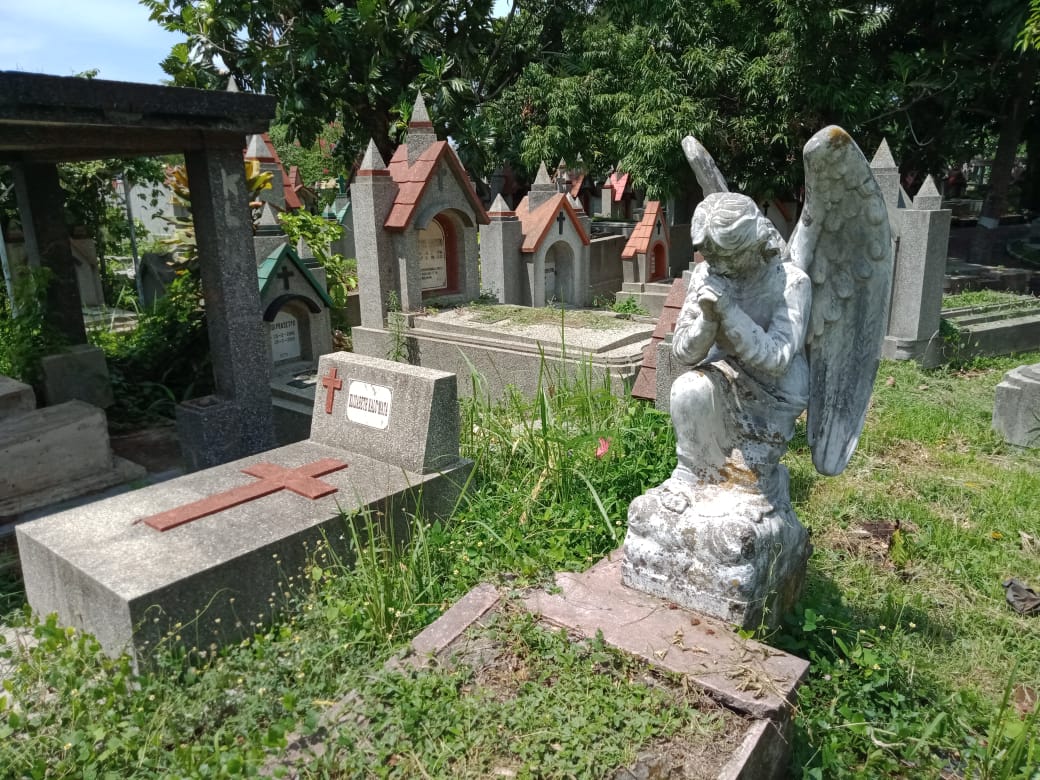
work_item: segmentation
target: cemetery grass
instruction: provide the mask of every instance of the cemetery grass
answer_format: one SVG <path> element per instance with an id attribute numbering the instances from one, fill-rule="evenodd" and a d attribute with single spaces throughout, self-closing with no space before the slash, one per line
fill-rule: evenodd
<path id="1" fill-rule="evenodd" d="M 667 418 L 644 404 L 617 400 L 587 377 L 575 383 L 545 378 L 538 400 L 463 404 L 463 450 L 477 465 L 450 524 L 415 522 L 408 544 L 361 532 L 350 539 L 359 552 L 353 567 L 321 550 L 304 574 L 289 573 L 270 594 L 284 618 L 221 652 L 191 641 L 191 625 L 177 629 L 194 649 L 159 653 L 156 670 L 137 675 L 126 659 L 107 660 L 91 638 L 15 612 L 7 620 L 36 636 L 37 646 L 0 645 L 0 671 L 7 662 L 0 707 L 0 763 L 12 777 L 215 777 L 254 774 L 297 733 L 310 734 L 336 701 L 350 694 L 352 718 L 332 734 L 324 763 L 301 767 L 305 776 L 451 776 L 481 752 L 470 739 L 494 739 L 487 723 L 504 711 L 488 693 L 461 702 L 461 688 L 474 685 L 472 669 L 418 674 L 384 670 L 384 663 L 472 586 L 486 579 L 513 590 L 548 583 L 554 570 L 582 570 L 622 543 L 627 502 L 671 473 L 675 443 Z M 1018 616 L 1005 605 L 1000 580 L 1011 575 L 1040 586 L 1040 453 L 1013 451 L 989 430 L 994 386 L 1010 366 L 1040 360 L 1039 354 L 930 372 L 905 364 L 883 363 L 860 449 L 844 475 L 825 479 L 814 472 L 804 435 L 797 436 L 787 457 L 796 509 L 812 533 L 815 549 L 800 606 L 767 641 L 813 661 L 795 716 L 793 777 L 1027 777 L 1040 763 L 1034 693 L 1040 686 L 1040 618 Z M 579 648 L 521 621 L 502 627 L 511 642 L 523 641 L 525 663 L 532 669 L 553 669 L 510 714 L 532 736 L 513 752 L 504 742 L 496 754 L 521 776 L 598 776 L 631 760 L 644 740 L 683 730 L 716 732 L 694 703 L 665 702 L 621 659 L 606 660 L 597 644 Z M 535 723 L 551 687 L 575 692 L 551 704 L 561 737 L 550 740 Z M 637 725 L 621 742 L 602 738 L 600 716 Z M 599 664 L 607 663 L 626 688 L 607 705 Z M 561 763 L 561 753 L 586 763 Z"/>

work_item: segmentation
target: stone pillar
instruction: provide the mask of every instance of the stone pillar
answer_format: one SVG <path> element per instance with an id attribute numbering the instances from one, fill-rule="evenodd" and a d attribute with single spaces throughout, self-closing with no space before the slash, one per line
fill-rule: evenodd
<path id="1" fill-rule="evenodd" d="M 543 162 L 538 171 L 534 181 L 527 196 L 529 212 L 533 212 L 540 206 L 557 195 L 556 187 L 550 179 Z"/>
<path id="2" fill-rule="evenodd" d="M 190 468 L 205 468 L 274 447 L 267 335 L 262 315 L 241 145 L 186 153 L 185 160 L 192 196 L 192 204 L 216 390 L 213 399 L 198 399 L 178 409 L 178 427 L 186 462 Z"/>
<path id="3" fill-rule="evenodd" d="M 52 163 L 24 162 L 12 164 L 20 216 L 22 221 L 29 264 L 34 265 L 37 256 L 41 265 L 53 273 L 47 289 L 46 321 L 73 344 L 87 343 L 75 265 L 64 215 L 65 198 L 60 186 L 56 165 Z"/>
<path id="4" fill-rule="evenodd" d="M 898 211 L 906 205 L 901 198 L 901 185 L 898 167 L 894 160 L 886 140 L 883 139 L 878 149 L 870 163 L 871 170 L 878 184 L 888 209 L 893 238 L 898 237 L 899 222 Z"/>
<path id="5" fill-rule="evenodd" d="M 383 227 L 394 201 L 396 187 L 374 142 L 371 139 L 351 189 L 357 263 L 361 308 L 362 327 L 382 329 L 386 321 L 387 297 L 392 290 L 400 295 L 392 237 Z"/>
<path id="6" fill-rule="evenodd" d="M 613 217 L 613 186 L 608 179 L 603 185 L 601 189 L 601 201 L 598 216 L 609 218 Z"/>
<path id="7" fill-rule="evenodd" d="M 914 200 L 913 207 L 897 210 L 897 222 L 892 224 L 899 234 L 887 333 L 882 346 L 882 356 L 891 359 L 915 359 L 928 368 L 941 361 L 941 341 L 939 334 L 943 288 L 952 211 L 941 209 L 942 200 L 930 175 Z"/>
<path id="8" fill-rule="evenodd" d="M 523 305 L 523 296 L 521 290 L 521 268 L 520 249 L 523 239 L 521 223 L 514 212 L 509 210 L 505 201 L 499 193 L 488 213 L 491 222 L 480 231 L 480 253 L 484 287 L 495 295 L 500 303 Z"/>

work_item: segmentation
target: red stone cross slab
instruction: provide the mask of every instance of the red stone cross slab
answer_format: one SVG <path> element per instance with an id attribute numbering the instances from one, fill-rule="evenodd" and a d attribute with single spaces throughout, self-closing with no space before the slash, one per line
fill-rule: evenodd
<path id="1" fill-rule="evenodd" d="M 292 469 L 268 463 L 259 463 L 242 470 L 246 474 L 260 478 L 259 482 L 250 483 L 179 507 L 138 520 L 159 531 L 164 531 L 254 500 L 286 488 L 313 501 L 336 492 L 337 488 L 316 478 L 345 468 L 349 465 L 333 458 L 326 458 Z"/>
<path id="2" fill-rule="evenodd" d="M 332 414 L 335 391 L 342 389 L 343 384 L 343 380 L 338 377 L 338 369 L 334 367 L 330 367 L 329 372 L 326 376 L 322 378 L 322 385 L 327 388 L 325 410 L 325 414 Z"/>

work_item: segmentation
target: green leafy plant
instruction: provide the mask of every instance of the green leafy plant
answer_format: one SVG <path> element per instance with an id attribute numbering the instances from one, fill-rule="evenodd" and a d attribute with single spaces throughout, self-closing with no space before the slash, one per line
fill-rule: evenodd
<path id="1" fill-rule="evenodd" d="M 343 236 L 343 227 L 322 217 L 303 210 L 293 212 L 284 212 L 279 215 L 280 223 L 293 246 L 302 239 L 312 251 L 315 257 L 325 269 L 328 291 L 336 306 L 341 308 L 347 306 L 347 297 L 350 292 L 357 289 L 357 260 L 344 258 L 341 254 L 330 252 L 330 245 Z"/>
<path id="2" fill-rule="evenodd" d="M 29 384 L 38 384 L 42 378 L 40 361 L 45 356 L 57 352 L 68 343 L 47 320 L 47 289 L 53 274 L 48 268 L 36 269 L 26 269 L 17 276 L 14 285 L 14 303 L 7 298 L 5 288 L 0 285 L 0 374 L 19 379 Z"/>
<path id="3" fill-rule="evenodd" d="M 387 297 L 387 328 L 390 340 L 387 348 L 386 359 L 396 362 L 407 362 L 408 354 L 408 341 L 406 333 L 406 318 L 401 309 L 400 299 L 396 291 L 391 290 Z"/>
<path id="4" fill-rule="evenodd" d="M 191 193 L 186 167 L 181 165 L 171 167 L 167 172 L 166 182 L 173 192 L 171 198 L 172 204 L 186 212 L 185 216 L 163 217 L 175 228 L 171 238 L 163 239 L 162 243 L 171 249 L 173 256 L 171 264 L 197 274 L 198 250 L 194 224 L 191 215 Z M 254 227 L 259 217 L 262 204 L 257 198 L 262 191 L 271 189 L 273 175 L 269 172 L 261 171 L 259 162 L 255 160 L 245 160 L 246 187 L 249 194 Z"/>
<path id="5" fill-rule="evenodd" d="M 649 311 L 639 303 L 635 298 L 630 296 L 616 300 L 610 307 L 612 311 L 622 314 L 649 316 Z"/>
<path id="6" fill-rule="evenodd" d="M 159 418 L 172 418 L 177 402 L 209 392 L 213 383 L 208 338 L 199 279 L 182 270 L 176 276 L 163 297 L 151 308 L 140 312 L 135 330 L 119 333 L 96 330 L 89 334 L 93 342 L 105 351 L 116 404 L 108 410 L 110 422 L 120 427 L 133 426 Z"/>

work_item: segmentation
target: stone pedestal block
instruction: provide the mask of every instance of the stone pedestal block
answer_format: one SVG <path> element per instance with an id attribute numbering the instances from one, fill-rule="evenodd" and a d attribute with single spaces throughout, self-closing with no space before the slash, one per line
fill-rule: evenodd
<path id="1" fill-rule="evenodd" d="M 788 503 L 775 504 L 766 498 L 753 483 L 739 487 L 740 474 L 720 484 L 692 484 L 674 477 L 634 500 L 629 508 L 629 524 L 624 546 L 623 582 L 627 585 L 751 630 L 776 627 L 785 611 L 793 606 L 801 592 L 807 560 L 811 552 L 808 535 Z"/>
<path id="2" fill-rule="evenodd" d="M 0 420 L 15 415 L 19 415 L 34 410 L 36 405 L 34 392 L 31 386 L 7 377 L 0 376 Z"/>
<path id="3" fill-rule="evenodd" d="M 241 425 L 241 412 L 233 402 L 212 395 L 190 400 L 178 405 L 176 409 L 176 419 L 177 435 L 181 445 L 182 458 L 186 471 L 190 472 L 212 467 L 233 460 Z"/>
<path id="4" fill-rule="evenodd" d="M 1002 434 L 1009 443 L 1023 447 L 1040 447 L 1040 363 L 1018 367 L 1008 372 L 996 388 L 993 417 L 993 429 Z"/>
<path id="5" fill-rule="evenodd" d="M 103 350 L 87 344 L 72 347 L 61 353 L 46 356 L 41 359 L 44 395 L 47 405 L 51 406 L 73 400 L 79 400 L 100 408 L 108 408 L 114 401 L 107 365 Z"/>

